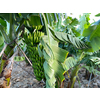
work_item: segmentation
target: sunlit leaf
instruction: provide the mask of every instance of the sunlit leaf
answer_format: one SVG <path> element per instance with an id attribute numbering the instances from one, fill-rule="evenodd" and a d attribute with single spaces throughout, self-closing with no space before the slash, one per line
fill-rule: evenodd
<path id="1" fill-rule="evenodd" d="M 87 37 L 85 36 L 89 37 L 89 41 L 92 41 L 90 43 L 93 50 L 94 51 L 96 51 L 100 49 L 100 23 L 99 25 L 95 25 L 91 26 L 87 29 L 86 28 L 83 32 L 83 36 L 84 36 Z"/>
<path id="2" fill-rule="evenodd" d="M 64 62 L 67 57 L 69 52 L 63 49 L 56 46 L 51 46 L 51 48 L 53 52 L 55 59 L 62 63 Z"/>
<path id="3" fill-rule="evenodd" d="M 63 66 L 66 71 L 67 71 L 71 68 L 75 66 L 77 63 L 77 61 L 72 57 L 68 57 L 65 61 L 64 66 Z"/>

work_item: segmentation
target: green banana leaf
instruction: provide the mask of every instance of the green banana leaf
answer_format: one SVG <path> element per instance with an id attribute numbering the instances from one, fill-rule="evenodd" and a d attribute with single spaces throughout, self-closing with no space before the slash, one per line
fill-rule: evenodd
<path id="1" fill-rule="evenodd" d="M 4 42 L 4 39 L 2 33 L 0 31 L 0 52 L 3 48 Z M 4 30 L 6 29 L 7 25 L 6 21 L 4 21 L 4 20 L 0 18 L 0 23 Z"/>
<path id="2" fill-rule="evenodd" d="M 44 56 L 43 55 L 43 54 L 40 47 L 41 45 L 41 43 L 39 43 L 38 48 L 38 52 L 40 57 Z"/>
<path id="3" fill-rule="evenodd" d="M 6 20 L 5 22 L 4 20 L 0 18 L 0 24 L 6 28 L 7 26 Z"/>
<path id="4" fill-rule="evenodd" d="M 32 25 L 33 27 L 36 26 L 41 26 L 41 20 L 39 14 L 33 14 L 29 17 L 29 21 L 28 21 L 31 27 Z"/>
<path id="5" fill-rule="evenodd" d="M 62 63 L 64 63 L 65 60 L 68 55 L 68 51 L 65 50 L 59 47 L 56 47 L 58 46 L 54 43 L 53 42 L 49 48 L 48 44 L 45 43 L 48 43 L 47 39 L 49 38 L 47 36 L 43 36 L 41 40 L 41 44 L 43 45 L 46 52 L 51 55 L 53 54 L 54 58 L 55 59 Z M 54 44 L 55 44 L 55 45 L 54 46 Z M 51 48 L 51 49 L 50 50 L 50 48 Z"/>
<path id="6" fill-rule="evenodd" d="M 66 33 L 59 32 L 55 32 L 55 36 L 61 41 L 65 42 L 69 42 L 70 43 L 79 49 L 82 49 L 87 48 L 87 47 L 84 42 L 79 39 L 76 37 Z"/>
<path id="7" fill-rule="evenodd" d="M 17 25 L 18 23 L 15 21 L 20 21 L 21 18 L 19 17 L 18 19 L 18 13 L 4 13 L 0 13 L 0 18 L 7 21 L 9 24 L 10 22 L 11 15 L 10 17 L 11 14 L 14 16 L 12 16 L 14 20 L 13 19 L 13 23 Z"/>
<path id="8" fill-rule="evenodd" d="M 100 65 L 100 58 L 98 57 L 91 57 L 90 60 L 95 63 L 95 65 Z M 97 66 L 99 67 L 100 67 L 100 66 Z"/>
<path id="9" fill-rule="evenodd" d="M 55 60 L 53 60 L 52 63 L 49 63 L 52 68 L 53 70 L 54 68 L 55 78 L 57 76 L 60 80 L 61 82 L 66 78 L 62 75 L 66 72 L 65 71 L 63 68 L 62 64 Z"/>
<path id="10" fill-rule="evenodd" d="M 91 73 L 93 72 L 94 75 L 98 75 L 96 74 L 100 75 L 100 71 L 97 71 L 99 70 L 92 68 L 94 67 L 86 66 L 81 66 L 86 69 Z"/>
<path id="11" fill-rule="evenodd" d="M 10 13 L 0 13 L 0 17 L 3 19 L 6 19 L 9 23 L 10 19 Z"/>
<path id="12" fill-rule="evenodd" d="M 51 46 L 51 48 L 53 52 L 54 56 L 56 60 L 62 63 L 64 63 L 67 57 L 69 52 L 63 49 L 56 46 Z"/>
<path id="13" fill-rule="evenodd" d="M 79 24 L 80 22 L 79 27 L 82 35 L 84 29 L 88 28 L 90 26 L 89 19 L 90 21 L 89 15 L 90 17 L 90 13 L 84 13 L 81 17 L 80 15 Z"/>
<path id="14" fill-rule="evenodd" d="M 68 57 L 65 61 L 65 63 L 63 65 L 64 70 L 67 71 L 71 68 L 75 66 L 77 63 L 77 61 L 72 57 Z"/>
<path id="15" fill-rule="evenodd" d="M 51 26 L 52 26 L 52 20 L 53 22 L 52 18 L 51 13 L 44 13 L 47 23 Z"/>
<path id="16" fill-rule="evenodd" d="M 82 41 L 78 38 L 69 34 L 62 32 L 56 32 L 49 26 L 48 26 L 52 34 L 52 37 L 56 40 L 60 42 L 65 42 L 63 43 L 69 42 L 70 43 L 79 49 L 86 49 L 87 47 L 83 41 Z"/>
<path id="17" fill-rule="evenodd" d="M 54 88 L 55 86 L 56 79 L 54 75 L 54 71 L 51 67 L 51 65 L 50 67 L 47 61 L 45 61 L 43 65 L 45 73 L 46 81 L 46 87 L 49 88 Z"/>
<path id="18" fill-rule="evenodd" d="M 53 45 L 52 43 L 50 47 L 48 44 L 48 39 L 47 41 L 48 37 L 44 35 L 43 37 L 42 35 L 40 42 L 41 40 L 41 44 L 42 44 L 44 48 L 43 51 L 43 55 L 45 59 L 44 66 L 43 64 L 46 76 L 46 84 L 47 82 L 46 87 L 54 87 L 55 81 L 56 83 L 55 78 L 59 77 L 58 78 L 61 80 L 59 81 L 63 81 L 65 79 L 63 75 L 65 71 L 64 72 L 63 65 L 62 66 L 61 61 L 63 64 L 68 54 L 68 51 L 62 49 L 58 47 L 57 47 L 56 43 L 54 47 L 54 43 Z M 40 50 L 37 51 L 40 52 L 41 54 L 42 50 L 41 53 Z M 53 41 L 51 42 L 53 43 Z M 51 81 L 52 80 L 54 81 Z M 49 82 L 51 83 L 48 83 Z"/>
<path id="19" fill-rule="evenodd" d="M 74 27 L 75 26 L 79 24 L 79 23 L 78 19 L 75 18 L 71 20 L 73 21 L 69 24 Z"/>
<path id="20" fill-rule="evenodd" d="M 65 26 L 71 23 L 72 21 L 72 17 L 67 17 L 63 22 L 63 23 Z"/>
<path id="21" fill-rule="evenodd" d="M 2 35 L 0 31 L 0 47 L 4 42 L 4 40 Z"/>
<path id="22" fill-rule="evenodd" d="M 0 26 L 0 30 L 2 34 L 2 36 L 3 36 L 5 41 L 8 43 L 10 43 L 10 40 L 4 29 L 4 28 L 1 24 Z"/>
<path id="23" fill-rule="evenodd" d="M 89 38 L 90 43 L 92 48 L 92 52 L 96 51 L 100 49 L 100 24 L 96 25 L 94 25 L 89 27 L 89 28 L 84 30 L 82 35 Z"/>
<path id="24" fill-rule="evenodd" d="M 4 40 L 2 35 L 0 31 L 0 53 L 2 51 L 4 44 Z"/>

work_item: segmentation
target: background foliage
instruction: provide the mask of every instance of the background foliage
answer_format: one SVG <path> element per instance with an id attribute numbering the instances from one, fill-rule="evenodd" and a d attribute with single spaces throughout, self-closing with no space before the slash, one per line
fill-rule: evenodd
<path id="1" fill-rule="evenodd" d="M 100 39 L 100 21 L 99 21 L 92 23 L 89 22 L 90 18 L 90 13 L 85 13 L 81 15 L 79 21 L 77 18 L 73 18 L 69 16 L 66 16 L 66 13 L 12 13 L 4 13 L 6 14 L 1 13 L 0 16 L 0 50 L 2 50 L 5 44 L 9 44 L 8 45 L 4 53 L 6 54 L 7 58 L 9 58 L 15 53 L 14 49 L 16 46 L 16 41 L 20 46 L 24 51 L 25 51 L 27 56 L 29 57 L 32 62 L 32 66 L 34 70 L 34 73 L 36 77 L 36 79 L 40 81 L 40 80 L 44 79 L 47 88 L 61 87 L 62 83 L 65 79 L 64 75 L 67 71 L 68 74 L 68 70 L 71 70 L 71 75 L 70 80 L 69 87 L 73 88 L 76 80 L 77 77 L 78 79 L 78 74 L 79 70 L 83 67 L 87 69 L 89 73 L 98 74 L 100 74 L 98 70 L 99 64 L 99 59 Z M 2 62 L 3 60 L 1 57 L 1 73 L 3 68 L 6 61 Z M 21 59 L 17 57 L 15 60 L 18 59 L 17 60 Z M 100 17 L 100 14 L 95 15 Z M 82 64 L 84 65 L 80 67 L 81 63 Z"/>

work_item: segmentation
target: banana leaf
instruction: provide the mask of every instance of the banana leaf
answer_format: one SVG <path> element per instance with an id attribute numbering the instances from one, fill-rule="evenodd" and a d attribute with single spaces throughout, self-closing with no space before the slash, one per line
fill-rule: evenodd
<path id="1" fill-rule="evenodd" d="M 91 26 L 87 29 L 86 28 L 83 32 L 83 36 L 88 37 L 89 37 L 90 44 L 92 48 L 92 52 L 96 51 L 100 49 L 100 23 L 99 25 L 95 25 Z"/>

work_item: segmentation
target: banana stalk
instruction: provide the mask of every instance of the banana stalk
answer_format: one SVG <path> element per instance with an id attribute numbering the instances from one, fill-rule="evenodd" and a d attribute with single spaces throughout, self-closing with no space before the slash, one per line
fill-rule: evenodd
<path id="1" fill-rule="evenodd" d="M 18 52 L 19 51 L 15 52 L 11 58 L 5 60 L 5 63 L 2 65 L 3 67 L 1 74 L 0 75 L 0 88 L 5 88 L 10 85 L 10 81 L 12 69 L 13 68 L 14 58 L 15 56 Z M 1 63 L 2 63 L 2 62 L 1 61 Z M 5 66 L 3 66 L 3 65 L 4 65 Z"/>
<path id="2" fill-rule="evenodd" d="M 74 88 L 75 80 L 76 82 L 76 77 L 78 76 L 78 72 L 82 67 L 81 68 L 79 64 L 78 66 L 74 67 L 73 71 L 72 69 L 71 81 L 71 88 Z"/>

